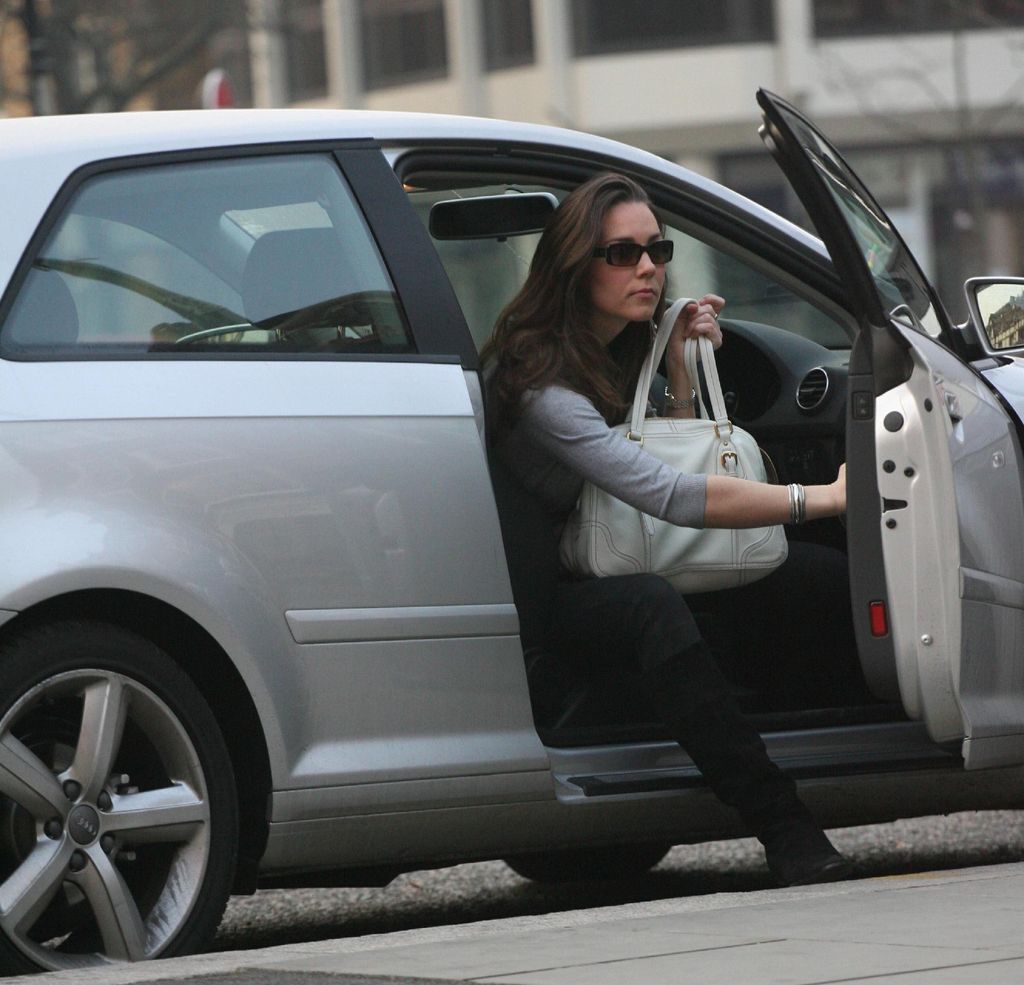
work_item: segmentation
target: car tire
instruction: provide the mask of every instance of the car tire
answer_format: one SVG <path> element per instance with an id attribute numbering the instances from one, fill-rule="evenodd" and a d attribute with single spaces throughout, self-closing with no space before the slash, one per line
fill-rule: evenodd
<path id="1" fill-rule="evenodd" d="M 507 857 L 504 862 L 515 872 L 524 878 L 544 884 L 552 884 L 576 881 L 603 881 L 622 880 L 642 875 L 654 867 L 667 855 L 671 846 L 660 844 L 642 844 L 585 849 L 577 849 L 554 852 L 543 852 Z"/>
<path id="2" fill-rule="evenodd" d="M 236 789 L 230 758 L 213 713 L 192 680 L 168 654 L 138 634 L 113 625 L 84 621 L 67 621 L 26 630 L 0 647 L 0 973 L 83 968 L 119 960 L 140 960 L 196 951 L 210 938 L 221 918 L 234 877 L 238 822 Z"/>

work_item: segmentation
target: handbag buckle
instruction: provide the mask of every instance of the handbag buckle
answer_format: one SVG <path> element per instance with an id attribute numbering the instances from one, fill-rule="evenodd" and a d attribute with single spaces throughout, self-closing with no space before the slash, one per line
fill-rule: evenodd
<path id="1" fill-rule="evenodd" d="M 735 451 L 728 450 L 721 453 L 721 464 L 724 469 L 731 474 L 735 474 L 738 469 L 738 457 Z"/>

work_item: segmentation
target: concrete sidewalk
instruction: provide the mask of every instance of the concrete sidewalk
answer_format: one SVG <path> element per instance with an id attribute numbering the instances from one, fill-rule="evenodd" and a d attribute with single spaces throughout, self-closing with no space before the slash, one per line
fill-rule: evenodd
<path id="1" fill-rule="evenodd" d="M 387 985 L 391 983 L 468 981 L 525 985 L 719 985 L 816 985 L 863 982 L 911 985 L 1019 985 L 1024 982 L 1024 864 L 1010 864 L 803 888 L 695 897 L 265 949 L 214 954 L 87 972 L 63 972 L 36 977 L 40 985 L 125 985 L 144 982 L 187 982 L 191 985 Z"/>

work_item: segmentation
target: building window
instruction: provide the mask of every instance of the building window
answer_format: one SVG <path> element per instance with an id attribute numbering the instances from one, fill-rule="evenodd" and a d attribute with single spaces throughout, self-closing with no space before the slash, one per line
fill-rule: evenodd
<path id="1" fill-rule="evenodd" d="M 292 101 L 300 101 L 324 97 L 327 91 L 326 61 L 321 0 L 292 0 L 282 6 L 283 28 L 287 57 L 289 96 Z"/>
<path id="2" fill-rule="evenodd" d="M 448 59 L 443 0 L 362 0 L 360 4 L 364 83 L 365 89 L 369 90 L 445 77 L 448 70 Z"/>
<path id="3" fill-rule="evenodd" d="M 814 17 L 815 33 L 820 37 L 860 36 L 907 32 L 969 30 L 1024 25 L 1024 2 L 1019 0 L 905 0 L 814 0 Z"/>
<path id="4" fill-rule="evenodd" d="M 482 9 L 486 70 L 491 71 L 531 64 L 534 60 L 534 43 L 531 4 L 531 0 L 483 0 Z"/>
<path id="5" fill-rule="evenodd" d="M 774 35 L 772 5 L 761 0 L 688 0 L 684 3 L 674 0 L 571 0 L 576 55 L 597 55 L 620 52 L 773 40 Z"/>

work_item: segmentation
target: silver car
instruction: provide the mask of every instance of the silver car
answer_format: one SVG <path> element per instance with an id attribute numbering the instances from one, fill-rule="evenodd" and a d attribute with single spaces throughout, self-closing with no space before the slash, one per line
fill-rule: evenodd
<path id="1" fill-rule="evenodd" d="M 1024 407 L 1024 283 L 971 283 L 972 322 L 954 326 L 883 212 L 828 144 L 790 106 L 762 91 L 763 135 L 816 222 L 824 243 L 724 188 L 652 155 L 592 136 L 507 122 L 368 113 L 247 111 L 35 119 L 0 122 L 0 286 L 0 955 L 3 970 L 58 969 L 179 954 L 204 945 L 230 895 L 263 886 L 384 884 L 401 871 L 497 857 L 537 880 L 645 871 L 673 844 L 744 833 L 636 698 L 629 676 L 567 670 L 554 653 L 524 652 L 486 448 L 479 351 L 499 310 L 519 286 L 551 205 L 596 170 L 628 171 L 649 189 L 676 243 L 677 292 L 714 291 L 729 299 L 721 364 L 733 417 L 756 435 L 786 482 L 821 482 L 849 461 L 849 515 L 800 528 L 799 535 L 848 550 L 856 642 L 870 694 L 773 711 L 756 691 L 742 696 L 777 761 L 798 776 L 803 796 L 828 827 L 1022 803 L 1024 750 L 1024 505 L 1019 414 Z M 837 639 L 820 638 L 811 659 L 828 664 Z"/>

